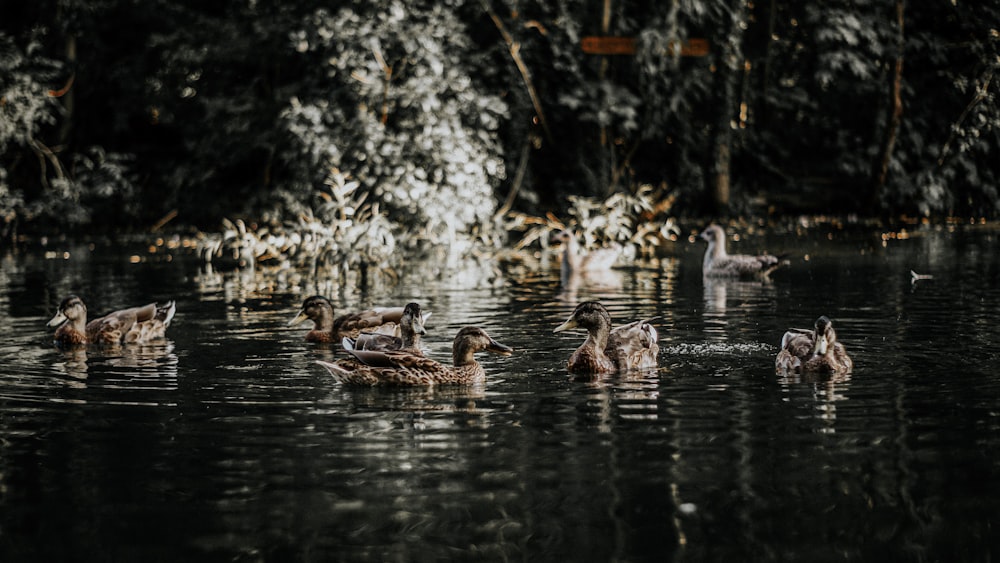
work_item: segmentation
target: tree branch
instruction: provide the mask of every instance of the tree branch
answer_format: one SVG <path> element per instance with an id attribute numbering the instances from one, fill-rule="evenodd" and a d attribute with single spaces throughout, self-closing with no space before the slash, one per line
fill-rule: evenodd
<path id="1" fill-rule="evenodd" d="M 541 125 L 549 142 L 553 142 L 552 135 L 543 111 L 540 99 L 535 89 L 528 69 L 519 54 L 520 47 L 520 43 L 516 42 L 507 30 L 502 22 L 485 0 L 482 0 L 481 4 L 494 23 L 508 47 L 510 54 L 522 77 Z"/>
<path id="2" fill-rule="evenodd" d="M 986 98 L 994 75 L 995 67 L 991 66 L 986 70 L 981 84 L 976 88 L 976 94 L 963 111 L 955 124 L 951 129 L 949 137 L 943 146 L 937 162 L 938 166 L 943 166 L 946 157 L 955 138 L 959 128 L 974 108 Z"/>

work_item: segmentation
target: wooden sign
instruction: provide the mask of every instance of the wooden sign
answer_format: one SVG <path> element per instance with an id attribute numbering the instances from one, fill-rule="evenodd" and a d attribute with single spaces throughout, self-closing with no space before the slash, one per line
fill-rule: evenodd
<path id="1" fill-rule="evenodd" d="M 634 55 L 636 48 L 636 38 L 626 37 L 600 36 L 587 36 L 581 39 L 581 48 L 586 54 L 605 55 Z M 680 56 L 705 56 L 709 52 L 707 39 L 686 39 L 681 45 Z M 674 45 L 671 45 L 668 50 L 669 54 L 673 54 Z"/>

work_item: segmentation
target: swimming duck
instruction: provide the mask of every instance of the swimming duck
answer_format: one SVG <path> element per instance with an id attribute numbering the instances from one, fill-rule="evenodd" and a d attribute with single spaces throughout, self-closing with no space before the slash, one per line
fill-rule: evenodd
<path id="1" fill-rule="evenodd" d="M 447 366 L 423 356 L 404 351 L 377 351 L 347 350 L 353 357 L 335 362 L 317 361 L 341 384 L 360 386 L 420 386 L 443 385 L 470 385 L 485 378 L 485 371 L 474 357 L 475 352 L 486 351 L 508 357 L 514 350 L 497 342 L 479 327 L 469 326 L 460 329 L 453 342 L 453 366 Z"/>
<path id="2" fill-rule="evenodd" d="M 386 308 L 376 308 L 335 317 L 332 303 L 325 297 L 317 295 L 306 299 L 297 315 L 289 322 L 289 326 L 296 325 L 307 319 L 314 321 L 314 326 L 305 336 L 305 341 L 321 343 L 340 343 L 344 337 L 357 338 L 363 331 L 372 332 L 389 323 L 399 323 L 404 311 L 404 307 Z M 388 327 L 389 332 L 394 332 L 396 325 Z M 425 314 L 425 318 L 430 314 Z"/>
<path id="3" fill-rule="evenodd" d="M 622 253 L 621 247 L 598 248 L 588 252 L 581 252 L 575 233 L 569 230 L 565 229 L 556 234 L 552 239 L 561 243 L 563 247 L 560 269 L 561 273 L 561 279 L 564 284 L 573 276 L 585 275 L 589 273 L 602 272 L 609 270 Z"/>
<path id="4" fill-rule="evenodd" d="M 708 247 L 704 255 L 703 268 L 703 275 L 711 277 L 752 278 L 766 278 L 775 270 L 790 263 L 775 255 L 760 255 L 728 254 L 726 250 L 726 238 L 724 230 L 716 224 L 710 224 L 699 236 L 708 242 Z"/>
<path id="5" fill-rule="evenodd" d="M 657 330 L 646 320 L 635 321 L 612 330 L 612 321 L 609 313 L 603 305 L 595 300 L 578 305 L 568 320 L 552 331 L 559 332 L 575 328 L 582 328 L 588 331 L 587 339 L 571 356 L 567 365 L 567 371 L 578 374 L 598 374 L 657 367 L 657 357 L 659 349 Z"/>
<path id="6" fill-rule="evenodd" d="M 775 361 L 776 372 L 782 374 L 790 372 L 807 373 L 846 374 L 852 370 L 853 364 L 844 347 L 838 340 L 831 321 L 827 316 L 820 316 L 815 323 L 814 330 L 800 329 L 791 329 L 782 336 L 781 349 Z"/>
<path id="7" fill-rule="evenodd" d="M 423 352 L 420 346 L 420 336 L 426 334 L 424 323 L 425 318 L 421 312 L 419 304 L 415 303 L 409 303 L 404 308 L 398 324 L 399 336 L 380 333 L 361 333 L 356 338 L 346 337 L 342 339 L 343 347 L 347 350 L 392 351 L 401 350 L 422 356 Z"/>
<path id="8" fill-rule="evenodd" d="M 175 301 L 169 301 L 162 305 L 152 303 L 144 306 L 115 311 L 97 319 L 87 322 L 87 307 L 79 296 L 71 295 L 62 301 L 55 316 L 46 325 L 50 327 L 57 326 L 54 336 L 55 343 L 64 346 L 88 344 L 111 344 L 144 343 L 156 338 L 163 337 L 176 311 Z"/>

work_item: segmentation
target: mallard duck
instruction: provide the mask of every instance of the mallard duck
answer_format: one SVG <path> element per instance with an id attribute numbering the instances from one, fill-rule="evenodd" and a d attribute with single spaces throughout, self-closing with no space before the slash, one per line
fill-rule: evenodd
<path id="1" fill-rule="evenodd" d="M 705 252 L 703 264 L 703 275 L 711 277 L 752 278 L 766 278 L 775 270 L 790 263 L 781 257 L 770 255 L 758 255 L 728 254 L 726 248 L 726 236 L 723 228 L 715 224 L 710 224 L 699 236 L 708 242 L 708 247 Z"/>
<path id="2" fill-rule="evenodd" d="M 401 350 L 419 355 L 424 355 L 420 345 L 420 336 L 427 334 L 424 325 L 424 317 L 421 312 L 419 304 L 415 303 L 409 303 L 404 308 L 398 324 L 400 336 L 378 333 L 360 333 L 356 338 L 346 337 L 342 339 L 343 347 L 348 350 L 392 351 Z"/>
<path id="3" fill-rule="evenodd" d="M 612 321 L 609 313 L 603 305 L 595 300 L 578 305 L 568 320 L 552 331 L 559 332 L 575 328 L 582 328 L 588 331 L 587 339 L 570 357 L 567 366 L 567 371 L 578 374 L 598 374 L 657 367 L 657 357 L 659 349 L 657 330 L 646 320 L 635 321 L 612 330 Z"/>
<path id="4" fill-rule="evenodd" d="M 67 346 L 87 344 L 113 344 L 144 343 L 156 338 L 163 337 L 176 311 L 175 301 L 169 301 L 162 305 L 152 303 L 144 306 L 115 311 L 97 319 L 87 322 L 87 307 L 79 296 L 71 295 L 62 301 L 56 314 L 46 325 L 50 327 L 58 326 L 53 337 L 57 344 Z"/>
<path id="5" fill-rule="evenodd" d="M 838 340 L 831 320 L 825 316 L 820 316 L 815 323 L 814 330 L 800 329 L 791 329 L 782 336 L 781 349 L 775 361 L 776 372 L 780 374 L 791 372 L 800 373 L 846 374 L 852 370 L 853 364 L 844 347 Z"/>
<path id="6" fill-rule="evenodd" d="M 508 357 L 514 350 L 497 342 L 479 327 L 470 326 L 460 329 L 453 342 L 453 366 L 447 366 L 428 358 L 407 351 L 374 351 L 348 350 L 353 357 L 335 362 L 317 361 L 339 382 L 346 385 L 369 386 L 419 386 L 442 385 L 467 385 L 475 383 L 485 377 L 485 371 L 474 357 L 475 352 L 486 351 Z"/>
<path id="7" fill-rule="evenodd" d="M 335 317 L 332 303 L 325 297 L 317 295 L 306 299 L 297 315 L 289 322 L 289 326 L 296 325 L 307 319 L 314 321 L 314 326 L 305 336 L 305 341 L 321 343 L 340 343 L 344 337 L 356 338 L 363 332 L 374 332 L 380 327 L 389 323 L 399 323 L 404 311 L 404 307 L 384 308 L 376 308 Z M 389 328 L 389 332 L 394 332 L 396 328 L 395 324 Z M 424 315 L 425 320 L 429 313 Z"/>
<path id="8" fill-rule="evenodd" d="M 622 253 L 621 247 L 598 248 L 588 252 L 581 252 L 575 233 L 565 229 L 554 235 L 553 240 L 561 243 L 563 247 L 560 269 L 561 273 L 561 278 L 564 284 L 573 276 L 587 275 L 587 273 L 605 272 L 610 269 Z"/>

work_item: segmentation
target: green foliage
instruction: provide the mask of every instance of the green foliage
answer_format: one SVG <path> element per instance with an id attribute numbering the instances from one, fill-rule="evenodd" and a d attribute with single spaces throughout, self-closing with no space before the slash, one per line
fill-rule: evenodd
<path id="1" fill-rule="evenodd" d="M 367 194 L 360 192 L 358 182 L 351 180 L 339 170 L 333 169 L 325 182 L 326 188 L 319 192 L 315 204 L 300 216 L 297 222 L 283 226 L 255 228 L 247 226 L 245 222 L 224 220 L 222 232 L 207 236 L 200 244 L 205 261 L 221 266 L 254 267 L 259 263 L 268 266 L 277 266 L 279 270 L 289 266 L 335 275 L 339 280 L 352 271 L 373 269 L 387 269 L 396 265 L 393 259 L 397 246 L 392 230 L 393 226 L 379 210 L 379 205 L 366 203 Z"/>
<path id="2" fill-rule="evenodd" d="M 56 122 L 58 109 L 53 97 L 48 96 L 47 82 L 57 75 L 59 64 L 41 55 L 43 33 L 35 31 L 26 41 L 24 48 L 19 47 L 12 37 L 0 32 L 0 216 L 5 232 L 22 216 L 27 213 L 25 193 L 11 185 L 14 173 L 28 175 L 24 170 L 35 164 L 33 151 L 40 150 L 38 139 L 43 128 Z"/>
<path id="3" fill-rule="evenodd" d="M 605 202 L 616 194 L 637 194 L 647 185 L 676 196 L 675 212 L 701 214 L 721 169 L 728 172 L 735 210 L 753 213 L 788 211 L 996 215 L 1000 210 L 1000 106 L 997 102 L 1000 8 L 993 3 L 836 0 L 821 3 L 702 0 L 612 2 L 605 29 L 603 4 L 582 0 L 366 1 L 281 3 L 275 0 L 213 2 L 44 0 L 16 5 L 0 21 L 0 219 L 21 229 L 145 228 L 176 210 L 178 226 L 216 227 L 223 217 L 247 217 L 246 233 L 322 233 L 330 256 L 346 259 L 342 249 L 366 247 L 344 224 L 373 223 L 364 263 L 381 264 L 378 245 L 399 249 L 428 243 L 463 245 L 463 237 L 500 244 L 503 232 L 495 226 L 498 193 L 511 194 L 513 209 L 527 216 L 555 215 L 583 220 L 583 201 Z M 583 53 L 580 40 L 592 34 L 636 38 L 636 55 L 605 56 Z M 329 190 L 330 169 L 340 170 L 353 190 L 342 203 Z M 707 56 L 681 57 L 677 46 L 695 37 L 709 41 Z M 903 63 L 899 127 L 892 122 L 896 61 Z M 356 196 L 369 211 L 350 217 L 335 209 Z M 613 206 L 592 209 L 587 221 L 616 212 Z M 896 24 L 896 6 L 904 8 L 904 28 Z"/>
<path id="4" fill-rule="evenodd" d="M 521 213 L 510 213 L 506 219 L 505 227 L 509 230 L 524 232 L 514 248 L 521 249 L 539 242 L 545 247 L 552 235 L 566 229 L 571 229 L 579 239 L 584 248 L 591 249 L 616 244 L 625 248 L 627 256 L 651 255 L 659 244 L 678 234 L 679 230 L 673 219 L 666 215 L 676 198 L 672 195 L 666 195 L 648 185 L 641 185 L 632 193 L 617 192 L 604 200 L 575 196 L 569 196 L 570 205 L 565 222 L 553 216 L 537 217 Z"/>
<path id="5" fill-rule="evenodd" d="M 61 153 L 45 144 L 44 138 L 53 125 L 57 124 L 63 111 L 49 87 L 59 77 L 61 67 L 59 63 L 41 55 L 45 34 L 38 29 L 28 37 L 26 47 L 22 52 L 11 37 L 0 35 L 0 217 L 7 226 L 23 220 L 66 226 L 89 225 L 95 217 L 109 218 L 120 225 L 139 210 L 127 155 L 107 152 L 99 146 L 90 147 L 80 152 Z M 18 189 L 10 184 L 12 178 L 35 184 L 36 189 Z"/>
<path id="6" fill-rule="evenodd" d="M 10 36 L 0 33 L 0 155 L 28 148 L 32 142 L 38 138 L 43 126 L 56 124 L 58 108 L 53 98 L 48 95 L 48 83 L 57 75 L 59 63 L 41 55 L 43 34 L 37 31 L 29 37 L 24 48 L 20 48 Z"/>
<path id="7" fill-rule="evenodd" d="M 291 46 L 306 59 L 305 65 L 322 69 L 313 86 L 296 97 L 281 116 L 281 121 L 301 149 L 291 149 L 308 155 L 310 168 L 331 166 L 350 171 L 363 190 L 381 203 L 389 218 L 410 234 L 405 244 L 421 240 L 436 243 L 450 242 L 476 225 L 486 227 L 495 209 L 494 191 L 505 174 L 501 148 L 494 137 L 505 109 L 503 101 L 481 90 L 470 75 L 468 56 L 471 46 L 453 10 L 435 2 L 425 6 L 389 1 L 372 4 L 360 3 L 332 12 L 320 8 L 304 21 L 305 26 L 291 33 Z"/>

